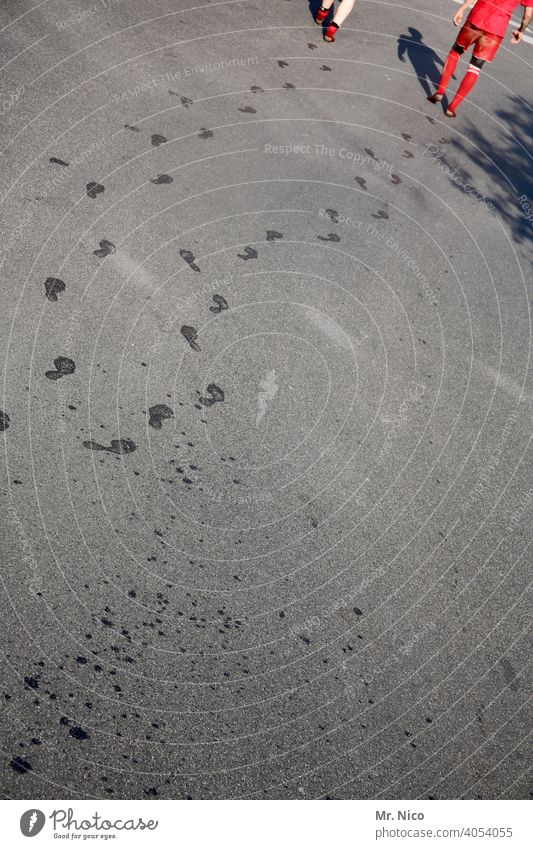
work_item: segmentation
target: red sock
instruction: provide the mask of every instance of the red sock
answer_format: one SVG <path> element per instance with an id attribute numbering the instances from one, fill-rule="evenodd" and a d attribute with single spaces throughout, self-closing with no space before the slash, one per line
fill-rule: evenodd
<path id="1" fill-rule="evenodd" d="M 443 95 L 450 80 L 457 66 L 460 56 L 453 48 L 448 55 L 436 93 L 436 94 Z"/>
<path id="2" fill-rule="evenodd" d="M 479 76 L 480 69 L 474 65 L 470 65 L 468 70 L 462 81 L 458 90 L 449 108 L 455 112 L 458 106 L 471 90 L 477 81 Z"/>

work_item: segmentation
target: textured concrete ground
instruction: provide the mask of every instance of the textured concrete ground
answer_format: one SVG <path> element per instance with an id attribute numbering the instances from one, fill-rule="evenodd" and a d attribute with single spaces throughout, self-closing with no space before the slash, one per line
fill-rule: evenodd
<path id="1" fill-rule="evenodd" d="M 38 2 L 7 0 L 0 8 L 2 125 L 1 286 L 2 430 L 2 795 L 17 798 L 523 798 L 529 795 L 528 720 L 533 396 L 530 364 L 531 234 L 531 42 L 503 48 L 453 122 L 425 100 L 454 38 L 453 2 L 359 2 L 334 45 L 324 44 L 306 0 Z"/>

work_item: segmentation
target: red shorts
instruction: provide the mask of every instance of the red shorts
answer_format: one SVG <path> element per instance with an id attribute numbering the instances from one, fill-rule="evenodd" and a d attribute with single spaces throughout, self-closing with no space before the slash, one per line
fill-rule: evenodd
<path id="1" fill-rule="evenodd" d="M 473 56 L 491 63 L 503 40 L 504 36 L 498 36 L 476 27 L 471 24 L 467 21 L 461 29 L 455 43 L 467 50 L 474 44 Z"/>

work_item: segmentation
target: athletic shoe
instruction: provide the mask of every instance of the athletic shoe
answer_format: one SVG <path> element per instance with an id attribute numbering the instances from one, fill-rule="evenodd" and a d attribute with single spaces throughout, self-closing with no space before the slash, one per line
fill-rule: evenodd
<path id="1" fill-rule="evenodd" d="M 319 8 L 315 16 L 315 23 L 317 24 L 321 24 L 325 19 L 329 13 L 331 9 L 325 10 L 323 10 Z"/>
<path id="2" fill-rule="evenodd" d="M 332 24 L 327 27 L 327 28 L 324 34 L 324 40 L 329 43 L 335 42 L 335 36 L 339 28 L 339 27 Z"/>

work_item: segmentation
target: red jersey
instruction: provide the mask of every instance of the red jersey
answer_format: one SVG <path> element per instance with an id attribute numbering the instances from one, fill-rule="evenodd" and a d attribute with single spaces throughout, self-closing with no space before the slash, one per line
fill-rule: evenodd
<path id="1" fill-rule="evenodd" d="M 504 36 L 512 14 L 515 9 L 519 6 L 528 7 L 533 7 L 533 0 L 478 0 L 468 18 L 468 22 L 474 26 L 487 32 L 502 37 Z"/>

